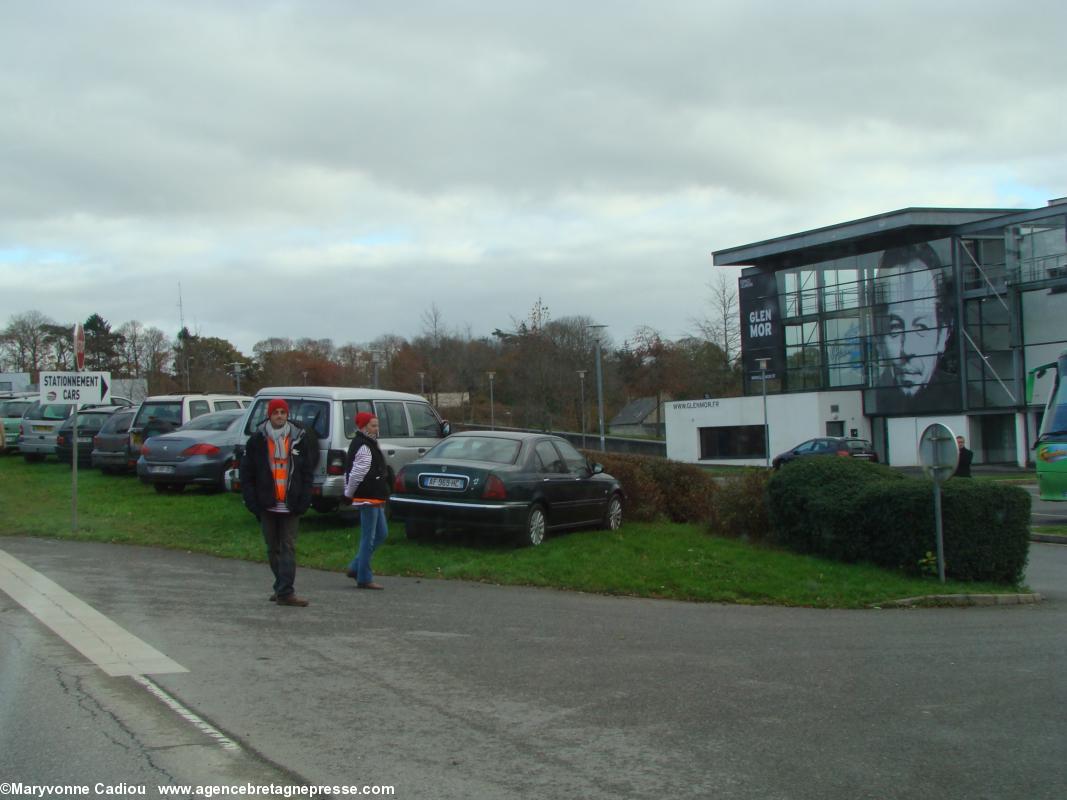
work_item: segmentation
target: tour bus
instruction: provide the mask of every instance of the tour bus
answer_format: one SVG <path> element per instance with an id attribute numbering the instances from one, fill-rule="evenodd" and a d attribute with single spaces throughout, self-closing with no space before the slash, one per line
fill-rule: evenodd
<path id="1" fill-rule="evenodd" d="M 1041 377 L 1048 371 L 1053 371 L 1053 384 L 1049 394 L 1038 438 L 1035 447 L 1035 457 L 1040 497 L 1045 500 L 1067 501 L 1067 351 L 1063 351 L 1056 361 L 1030 370 L 1027 387 L 1028 401 L 1032 400 L 1035 379 Z"/>

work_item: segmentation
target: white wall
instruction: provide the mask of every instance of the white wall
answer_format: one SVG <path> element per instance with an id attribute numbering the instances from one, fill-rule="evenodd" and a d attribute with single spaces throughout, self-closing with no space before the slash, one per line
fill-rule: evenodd
<path id="1" fill-rule="evenodd" d="M 946 415 L 940 416 L 887 418 L 888 462 L 895 467 L 921 466 L 918 455 L 918 444 L 920 436 L 927 426 L 933 423 L 943 423 L 956 435 L 963 435 L 969 447 L 973 448 L 972 438 L 967 422 L 967 417 L 962 415 Z"/>
<path id="2" fill-rule="evenodd" d="M 811 438 L 826 435 L 826 421 L 843 420 L 846 436 L 855 428 L 861 438 L 870 438 L 870 424 L 862 412 L 861 391 L 840 391 L 834 392 L 767 395 L 767 414 L 771 457 Z M 745 397 L 666 402 L 664 408 L 668 459 L 692 463 L 747 465 L 764 465 L 765 459 L 716 459 L 700 461 L 699 429 L 704 427 L 763 426 L 763 395 Z M 837 405 L 836 413 L 830 410 Z"/>

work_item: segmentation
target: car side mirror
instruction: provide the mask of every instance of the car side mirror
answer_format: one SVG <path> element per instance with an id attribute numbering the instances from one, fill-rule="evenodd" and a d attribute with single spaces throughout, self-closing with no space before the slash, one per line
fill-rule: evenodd
<path id="1" fill-rule="evenodd" d="M 446 420 L 441 422 L 440 426 L 441 436 L 446 437 L 451 434 L 451 426 L 449 421 Z"/>
<path id="2" fill-rule="evenodd" d="M 590 463 L 589 467 L 591 474 L 601 474 L 604 470 L 603 466 L 599 463 Z"/>

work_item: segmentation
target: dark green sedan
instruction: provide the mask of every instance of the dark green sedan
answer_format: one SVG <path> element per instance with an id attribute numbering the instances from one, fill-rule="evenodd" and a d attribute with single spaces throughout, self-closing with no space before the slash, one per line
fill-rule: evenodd
<path id="1" fill-rule="evenodd" d="M 540 546 L 548 532 L 585 527 L 620 528 L 625 496 L 619 481 L 585 458 L 562 437 L 538 433 L 471 431 L 453 434 L 397 473 L 390 502 L 392 519 L 405 522 L 408 539 L 426 539 L 442 529 L 467 529 L 509 535 L 520 545 Z"/>

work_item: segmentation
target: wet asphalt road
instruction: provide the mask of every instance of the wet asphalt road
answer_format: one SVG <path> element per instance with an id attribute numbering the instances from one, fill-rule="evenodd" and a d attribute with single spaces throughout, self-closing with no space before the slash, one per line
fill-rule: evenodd
<path id="1" fill-rule="evenodd" d="M 1067 546 L 1034 544 L 1028 581 L 1048 599 L 1038 606 L 847 611 L 690 604 L 431 580 L 384 578 L 385 592 L 360 592 L 340 574 L 300 570 L 297 587 L 313 601 L 307 609 L 279 608 L 266 601 L 270 580 L 265 566 L 184 553 L 99 544 L 0 538 L 0 548 L 48 577 L 188 669 L 189 673 L 152 676 L 152 680 L 198 716 L 241 745 L 241 756 L 230 756 L 129 686 L 130 678 L 105 678 L 0 591 L 0 772 L 38 783 L 68 771 L 69 740 L 98 743 L 81 774 L 111 750 L 125 757 L 110 778 L 153 776 L 144 759 L 172 758 L 159 770 L 174 782 L 198 775 L 211 782 L 256 773 L 314 783 L 391 784 L 400 798 L 815 798 L 1060 799 L 1067 795 Z M 38 744 L 12 750 L 12 721 Z"/>

